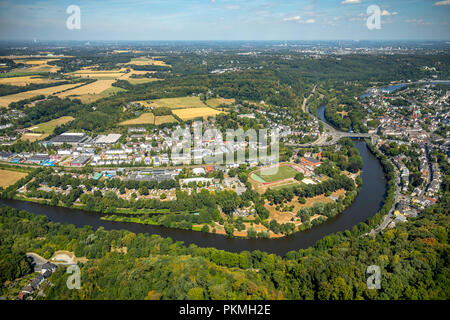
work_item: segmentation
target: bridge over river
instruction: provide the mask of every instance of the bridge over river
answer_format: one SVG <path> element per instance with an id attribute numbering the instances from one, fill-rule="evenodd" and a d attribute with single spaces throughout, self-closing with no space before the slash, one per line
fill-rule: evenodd
<path id="1" fill-rule="evenodd" d="M 306 110 L 316 119 L 323 124 L 324 132 L 320 135 L 318 139 L 312 142 L 303 144 L 295 144 L 287 143 L 286 146 L 295 147 L 304 147 L 323 146 L 327 146 L 336 144 L 338 140 L 345 137 L 361 139 L 370 139 L 373 144 L 379 137 L 373 134 L 363 133 L 345 132 L 338 130 L 326 121 L 324 115 L 324 106 L 318 107 L 318 115 L 312 114 L 308 107 Z M 304 110 L 307 103 L 304 101 Z M 308 97 L 305 101 L 310 98 Z"/>

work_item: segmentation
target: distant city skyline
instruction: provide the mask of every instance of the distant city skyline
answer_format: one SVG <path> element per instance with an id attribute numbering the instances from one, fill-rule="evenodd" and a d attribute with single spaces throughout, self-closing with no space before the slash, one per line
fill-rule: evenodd
<path id="1" fill-rule="evenodd" d="M 66 0 L 56 1 L 20 0 L 8 1 L 0 0 L 0 40 L 125 40 L 426 40 L 450 40 L 450 0 L 385 0 L 381 1 L 363 0 L 283 0 L 279 1 L 235 0 L 132 0 L 126 1 L 106 0 Z M 381 11 L 381 29 L 369 30 L 366 25 L 368 16 L 367 9 L 370 5 L 377 5 Z M 69 30 L 65 24 L 70 15 L 66 11 L 70 5 L 77 5 L 81 11 L 81 29 Z"/>

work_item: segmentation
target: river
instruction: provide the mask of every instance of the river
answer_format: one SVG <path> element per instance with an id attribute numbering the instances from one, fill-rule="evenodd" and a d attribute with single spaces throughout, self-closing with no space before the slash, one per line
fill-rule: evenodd
<path id="1" fill-rule="evenodd" d="M 282 255 L 293 250 L 306 249 L 325 236 L 330 234 L 349 229 L 373 216 L 382 206 L 386 190 L 386 181 L 382 167 L 379 161 L 368 149 L 365 142 L 356 140 L 355 144 L 361 154 L 364 164 L 362 175 L 363 184 L 353 204 L 341 214 L 309 230 L 295 233 L 289 236 L 277 239 L 253 239 L 231 238 L 225 236 L 186 230 L 166 228 L 161 226 L 147 225 L 132 223 L 107 221 L 101 220 L 99 213 L 80 210 L 49 206 L 30 202 L 15 200 L 0 200 L 0 205 L 4 204 L 22 210 L 26 210 L 34 214 L 46 215 L 52 222 L 71 223 L 78 227 L 89 225 L 96 229 L 101 226 L 107 230 L 118 229 L 125 229 L 137 233 L 157 234 L 163 237 L 170 237 L 175 241 L 182 241 L 188 245 L 192 243 L 202 247 L 213 247 L 233 252 L 259 250 Z"/>

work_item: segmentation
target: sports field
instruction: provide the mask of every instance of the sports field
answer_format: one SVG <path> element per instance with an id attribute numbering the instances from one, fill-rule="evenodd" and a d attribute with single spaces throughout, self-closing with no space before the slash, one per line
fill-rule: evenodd
<path id="1" fill-rule="evenodd" d="M 276 173 L 270 172 L 269 171 L 265 172 L 262 170 L 255 171 L 251 174 L 251 178 L 256 181 L 258 182 L 269 183 L 286 179 L 295 177 L 295 175 L 299 172 L 288 165 L 282 165 L 277 167 L 279 168 L 278 169 Z"/>
<path id="2" fill-rule="evenodd" d="M 198 107 L 198 108 L 176 109 L 172 111 L 172 112 L 184 121 L 202 117 L 205 119 L 212 116 L 213 117 L 224 112 L 216 110 L 209 107 Z"/>

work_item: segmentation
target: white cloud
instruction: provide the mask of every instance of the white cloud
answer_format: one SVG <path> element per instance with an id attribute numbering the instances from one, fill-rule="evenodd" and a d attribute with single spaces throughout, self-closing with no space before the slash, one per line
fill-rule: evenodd
<path id="1" fill-rule="evenodd" d="M 345 0 L 340 3 L 342 4 L 357 4 L 361 3 L 361 0 Z"/>
<path id="2" fill-rule="evenodd" d="M 441 6 L 450 5 L 450 0 L 445 0 L 443 1 L 439 1 L 434 3 L 433 6 Z"/>
<path id="3" fill-rule="evenodd" d="M 296 21 L 301 24 L 312 24 L 316 22 L 316 20 L 312 18 L 308 19 L 305 20 L 300 17 L 302 16 L 295 16 L 291 17 L 287 17 L 282 20 L 287 21 Z"/>
<path id="4" fill-rule="evenodd" d="M 313 18 L 305 20 L 300 20 L 299 23 L 304 24 L 314 24 L 316 22 L 315 19 L 311 19 Z"/>
<path id="5" fill-rule="evenodd" d="M 285 21 L 290 21 L 299 20 L 302 18 L 299 16 L 295 16 L 293 17 L 289 17 L 282 19 Z"/>
<path id="6" fill-rule="evenodd" d="M 398 15 L 398 12 L 394 11 L 396 12 L 392 12 L 392 15 Z"/>

